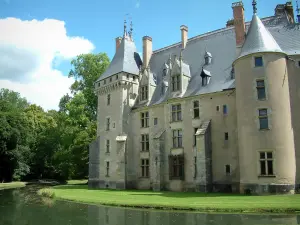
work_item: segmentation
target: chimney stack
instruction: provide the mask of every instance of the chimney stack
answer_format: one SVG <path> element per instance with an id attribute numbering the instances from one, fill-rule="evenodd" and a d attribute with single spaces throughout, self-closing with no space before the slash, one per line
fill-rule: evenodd
<path id="1" fill-rule="evenodd" d="M 182 49 L 185 49 L 187 43 L 188 35 L 188 27 L 184 25 L 181 25 L 180 27 L 181 33 Z"/>
<path id="2" fill-rule="evenodd" d="M 143 39 L 143 67 L 144 69 L 148 68 L 149 62 L 152 55 L 152 38 L 148 36 L 144 36 Z"/>
<path id="3" fill-rule="evenodd" d="M 236 2 L 232 4 L 234 21 L 235 30 L 236 38 L 236 51 L 238 56 L 244 43 L 245 39 L 246 30 L 244 12 L 244 8 L 243 3 L 241 0 L 240 2 Z"/>
<path id="4" fill-rule="evenodd" d="M 116 43 L 116 52 L 119 47 L 121 43 L 122 39 L 121 37 L 118 37 L 115 39 Z"/>

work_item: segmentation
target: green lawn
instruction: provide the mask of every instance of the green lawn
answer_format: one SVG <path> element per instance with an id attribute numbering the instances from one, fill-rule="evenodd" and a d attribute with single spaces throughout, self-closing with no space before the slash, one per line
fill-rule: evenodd
<path id="1" fill-rule="evenodd" d="M 217 194 L 189 193 L 163 192 L 141 191 L 127 191 L 105 190 L 89 190 L 86 185 L 63 185 L 48 189 L 44 191 L 52 194 L 51 197 L 87 203 L 97 203 L 105 205 L 119 206 L 153 208 L 162 209 L 185 210 L 211 211 L 222 212 L 300 212 L 300 195 L 283 195 L 261 196 L 250 196 L 231 194 Z"/>
<path id="2" fill-rule="evenodd" d="M 24 182 L 12 182 L 8 183 L 0 183 L 0 190 L 7 189 L 18 188 L 23 187 L 27 184 Z"/>

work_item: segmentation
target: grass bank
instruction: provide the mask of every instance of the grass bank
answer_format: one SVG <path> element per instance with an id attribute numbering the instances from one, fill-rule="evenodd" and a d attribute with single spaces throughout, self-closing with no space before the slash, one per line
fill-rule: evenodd
<path id="1" fill-rule="evenodd" d="M 6 189 L 10 189 L 24 187 L 26 184 L 26 182 L 12 182 L 8 183 L 0 183 L 0 190 Z"/>
<path id="2" fill-rule="evenodd" d="M 210 194 L 198 193 L 190 193 L 186 192 L 182 193 L 170 192 L 134 191 L 100 190 L 89 190 L 86 185 L 62 185 L 40 190 L 38 194 L 53 198 L 62 199 L 86 203 L 93 203 L 112 206 L 134 207 L 141 208 L 166 209 L 173 210 L 184 210 L 208 212 L 225 212 L 262 213 L 300 213 L 300 195 L 283 195 L 261 196 L 251 196 L 231 194 L 222 194 L 214 193 Z"/>

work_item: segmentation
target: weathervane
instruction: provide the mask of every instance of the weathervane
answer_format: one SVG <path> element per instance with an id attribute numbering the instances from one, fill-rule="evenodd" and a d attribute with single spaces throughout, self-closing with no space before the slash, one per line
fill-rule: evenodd
<path id="1" fill-rule="evenodd" d="M 129 35 L 132 40 L 133 28 L 133 24 L 131 19 L 130 28 Z"/>
<path id="2" fill-rule="evenodd" d="M 300 11 L 298 3 L 298 0 L 296 0 L 296 9 L 297 15 L 298 23 L 300 23 Z"/>
<path id="3" fill-rule="evenodd" d="M 124 31 L 123 36 L 126 37 L 127 35 L 127 29 L 126 22 L 127 24 L 126 19 L 125 17 L 124 22 Z"/>
<path id="4" fill-rule="evenodd" d="M 253 14 L 256 14 L 257 12 L 257 1 L 255 0 L 253 0 L 252 4 L 253 8 Z"/>

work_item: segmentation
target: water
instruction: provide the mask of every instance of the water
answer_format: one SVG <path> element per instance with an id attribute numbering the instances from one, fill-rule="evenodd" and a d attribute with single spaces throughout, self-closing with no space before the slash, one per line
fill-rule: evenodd
<path id="1" fill-rule="evenodd" d="M 93 205 L 81 204 L 72 202 L 53 200 L 45 198 L 41 198 L 35 194 L 36 189 L 27 187 L 22 189 L 6 190 L 0 191 L 0 225 L 257 225 L 255 224 L 263 225 L 284 224 L 293 225 L 300 224 L 300 215 L 256 215 L 234 214 L 214 214 L 196 213 L 140 210 L 123 208 L 107 207 Z"/>

